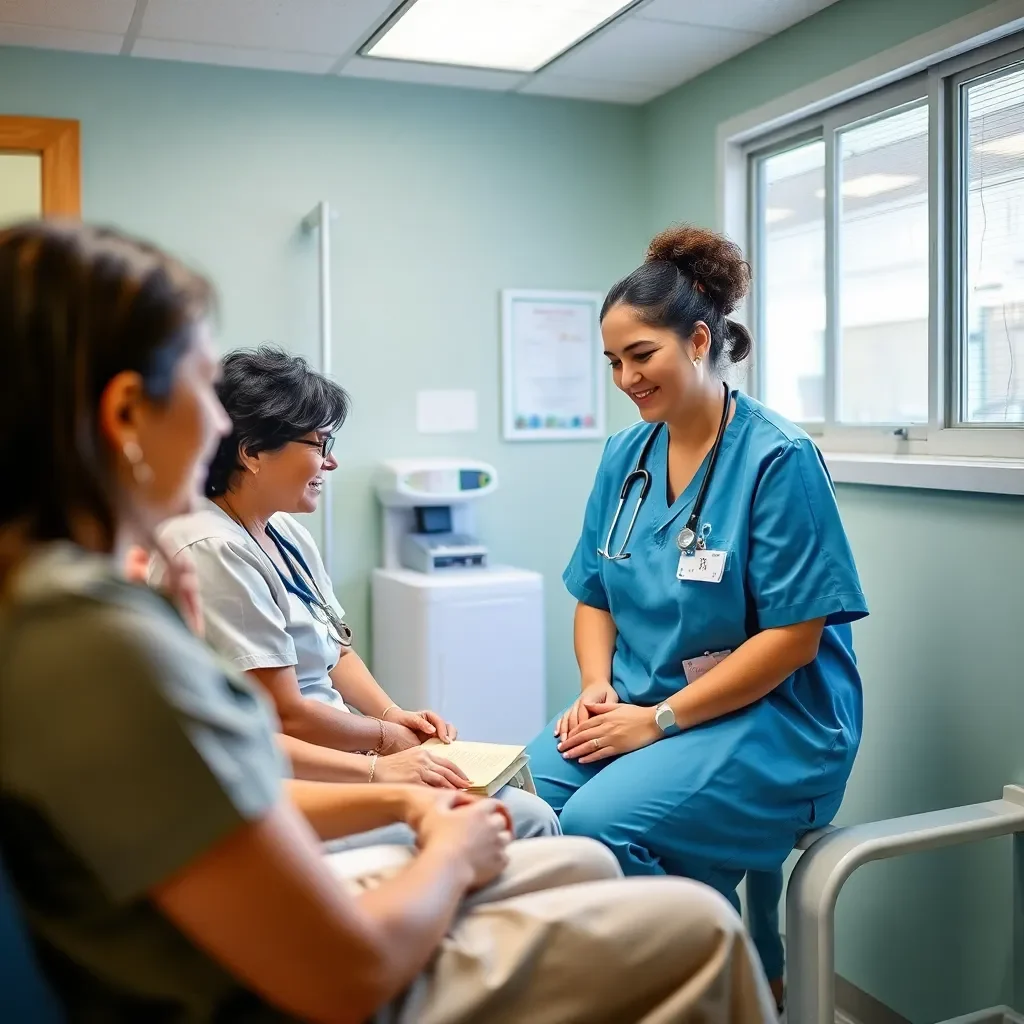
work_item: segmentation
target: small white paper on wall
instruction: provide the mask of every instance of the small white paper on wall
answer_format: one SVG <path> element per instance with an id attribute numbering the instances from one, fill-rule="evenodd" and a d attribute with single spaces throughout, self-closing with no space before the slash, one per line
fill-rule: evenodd
<path id="1" fill-rule="evenodd" d="M 473 390 L 422 390 L 417 392 L 417 429 L 419 433 L 428 434 L 467 432 L 475 432 L 478 427 L 477 404 L 477 393 Z"/>

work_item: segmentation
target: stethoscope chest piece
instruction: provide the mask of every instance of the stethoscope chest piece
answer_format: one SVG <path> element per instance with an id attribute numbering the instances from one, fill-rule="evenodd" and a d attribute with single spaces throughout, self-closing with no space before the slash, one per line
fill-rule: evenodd
<path id="1" fill-rule="evenodd" d="M 677 547 L 683 552 L 691 552 L 696 548 L 697 536 L 695 531 L 688 527 L 684 527 L 678 534 L 676 540 Z"/>
<path id="2" fill-rule="evenodd" d="M 341 647 L 348 648 L 352 646 L 353 640 L 353 630 L 342 620 L 332 613 L 331 618 L 331 624 L 336 628 L 338 635 L 338 640 Z"/>
<path id="3" fill-rule="evenodd" d="M 694 555 L 697 550 L 705 550 L 707 542 L 711 532 L 711 526 L 708 522 L 700 526 L 700 535 L 689 525 L 685 526 L 677 535 L 676 542 L 679 549 L 684 555 Z"/>

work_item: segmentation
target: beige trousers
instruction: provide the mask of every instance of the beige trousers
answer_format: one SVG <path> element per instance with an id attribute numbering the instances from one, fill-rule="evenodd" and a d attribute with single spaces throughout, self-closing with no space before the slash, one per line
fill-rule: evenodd
<path id="1" fill-rule="evenodd" d="M 582 837 L 524 839 L 509 846 L 510 864 L 498 881 L 468 898 L 431 963 L 402 996 L 376 1015 L 376 1024 L 670 1024 L 765 1024 L 778 1021 L 774 1001 L 741 921 L 727 901 L 707 886 L 677 878 L 623 878 L 615 858 L 602 845 Z M 416 853 L 407 847 L 377 847 L 330 855 L 328 862 L 354 892 L 371 887 L 402 868 Z"/>

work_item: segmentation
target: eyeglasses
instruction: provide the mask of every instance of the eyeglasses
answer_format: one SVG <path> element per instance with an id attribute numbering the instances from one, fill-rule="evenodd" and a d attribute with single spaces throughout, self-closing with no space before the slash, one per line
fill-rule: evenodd
<path id="1" fill-rule="evenodd" d="M 295 439 L 295 443 L 297 443 L 320 450 L 322 458 L 325 460 L 329 457 L 333 449 L 335 441 L 334 435 L 329 435 L 321 441 L 314 441 L 303 439 Z"/>

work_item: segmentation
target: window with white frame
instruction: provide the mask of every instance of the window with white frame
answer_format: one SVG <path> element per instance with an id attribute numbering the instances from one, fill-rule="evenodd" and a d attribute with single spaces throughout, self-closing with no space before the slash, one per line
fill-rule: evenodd
<path id="1" fill-rule="evenodd" d="M 754 390 L 764 402 L 805 427 L 827 451 L 1024 458 L 1024 39 L 1017 37 L 961 57 L 742 145 L 747 171 L 747 243 L 755 279 L 750 312 L 759 345 L 753 373 Z"/>

